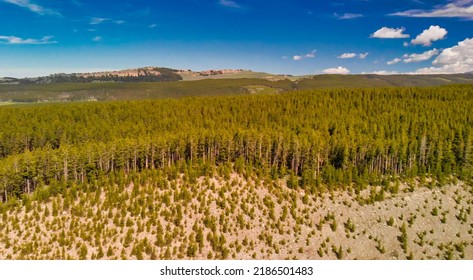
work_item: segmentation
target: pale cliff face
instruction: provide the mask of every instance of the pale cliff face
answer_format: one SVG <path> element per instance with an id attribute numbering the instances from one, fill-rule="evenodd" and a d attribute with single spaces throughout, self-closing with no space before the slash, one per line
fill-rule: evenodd
<path id="1" fill-rule="evenodd" d="M 81 76 L 86 78 L 89 77 L 100 77 L 107 76 L 112 75 L 110 76 L 127 77 L 135 77 L 149 75 L 151 75 L 158 76 L 162 74 L 160 72 L 155 70 L 155 67 L 143 67 L 145 68 L 130 69 L 114 71 L 106 71 L 100 72 L 86 73 L 78 74 Z"/>
<path id="2" fill-rule="evenodd" d="M 114 71 L 107 71 L 87 73 L 82 73 L 77 74 L 84 78 L 93 77 L 113 76 L 122 77 L 134 77 L 150 75 L 158 76 L 162 74 L 153 67 L 149 66 L 149 67 L 138 68 L 134 69 L 130 69 Z M 241 72 L 246 70 L 240 69 L 222 69 L 217 70 L 211 69 L 213 70 L 207 70 L 198 72 L 194 72 L 190 70 L 179 70 L 178 73 L 184 73 L 193 72 L 197 76 L 205 76 L 227 74 L 232 74 Z"/>

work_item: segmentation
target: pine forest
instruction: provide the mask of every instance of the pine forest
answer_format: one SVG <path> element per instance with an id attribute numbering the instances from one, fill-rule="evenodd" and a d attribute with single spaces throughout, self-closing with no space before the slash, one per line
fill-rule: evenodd
<path id="1" fill-rule="evenodd" d="M 0 259 L 473 259 L 473 85 L 451 85 L 434 87 L 408 87 L 304 90 L 268 93 L 120 101 L 17 104 L 0 106 Z"/>

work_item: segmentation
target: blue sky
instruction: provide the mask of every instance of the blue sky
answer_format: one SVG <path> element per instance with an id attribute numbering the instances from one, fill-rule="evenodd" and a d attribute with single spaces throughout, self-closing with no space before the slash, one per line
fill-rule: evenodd
<path id="1" fill-rule="evenodd" d="M 298 75 L 332 73 L 348 74 L 367 73 L 453 73 L 473 71 L 473 0 L 428 1 L 416 0 L 363 0 L 335 1 L 315 0 L 309 1 L 287 0 L 216 0 L 134 1 L 116 0 L 112 1 L 70 0 L 0 0 L 0 76 L 27 77 L 63 72 L 67 73 L 121 69 L 148 66 L 161 66 L 182 69 L 200 70 L 230 68 Z"/>

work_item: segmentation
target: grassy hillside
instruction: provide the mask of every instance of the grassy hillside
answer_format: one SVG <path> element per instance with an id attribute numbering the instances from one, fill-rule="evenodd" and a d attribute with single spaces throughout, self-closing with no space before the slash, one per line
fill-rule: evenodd
<path id="1" fill-rule="evenodd" d="M 184 81 L 192 81 L 206 79 L 263 79 L 275 81 L 288 79 L 292 81 L 295 81 L 301 78 L 297 76 L 283 75 L 278 75 L 262 72 L 244 71 L 240 71 L 240 72 L 224 74 L 204 76 L 201 75 L 197 72 L 186 72 L 180 73 Z"/>
<path id="2" fill-rule="evenodd" d="M 473 84 L 473 74 L 437 75 L 319 75 L 311 77 L 288 77 L 248 71 L 242 72 L 203 77 L 190 74 L 183 74 L 185 81 L 175 82 L 136 82 L 132 83 L 122 82 L 74 83 L 28 84 L 0 84 L 0 102 L 8 102 L 89 101 L 138 100 L 142 99 L 173 98 L 196 96 L 241 95 L 257 93 L 279 93 L 299 89 L 299 90 L 329 88 L 363 88 L 409 86 L 421 87 L 456 84 Z"/>
<path id="3" fill-rule="evenodd" d="M 178 82 L 131 83 L 71 83 L 15 85 L 11 84 L 5 85 L 0 85 L 0 101 L 27 102 L 62 101 L 83 101 L 87 100 L 98 101 L 153 99 L 156 98 L 171 98 L 191 96 L 238 95 L 251 93 L 246 87 L 249 86 L 260 85 L 277 89 L 280 91 L 286 91 L 293 88 L 294 84 L 288 80 L 274 81 L 270 81 L 262 79 L 226 79 L 216 80 L 209 79 L 200 81 Z"/>
<path id="4" fill-rule="evenodd" d="M 473 74 L 454 74 L 452 75 L 318 75 L 311 78 L 305 78 L 298 81 L 297 85 L 299 89 L 330 88 L 358 88 L 381 87 L 408 86 L 419 86 L 423 87 L 428 86 L 435 86 L 453 84 L 473 84 Z"/>

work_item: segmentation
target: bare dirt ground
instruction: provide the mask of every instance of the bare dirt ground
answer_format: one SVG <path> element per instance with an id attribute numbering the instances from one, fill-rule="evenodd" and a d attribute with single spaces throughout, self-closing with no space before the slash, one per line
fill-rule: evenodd
<path id="1" fill-rule="evenodd" d="M 196 183 L 182 179 L 139 184 L 129 183 L 120 187 L 107 185 L 85 191 L 72 188 L 63 196 L 52 198 L 47 202 L 36 202 L 7 211 L 0 217 L 0 259 L 473 259 L 473 217 L 471 213 L 473 202 L 473 187 L 460 182 L 428 188 L 417 183 L 401 184 L 396 195 L 386 191 L 379 201 L 368 201 L 369 194 L 381 192 L 382 186 L 369 187 L 357 195 L 351 188 L 343 191 L 310 195 L 299 189 L 289 189 L 283 180 L 266 182 L 232 173 L 229 178 L 199 178 Z"/>

